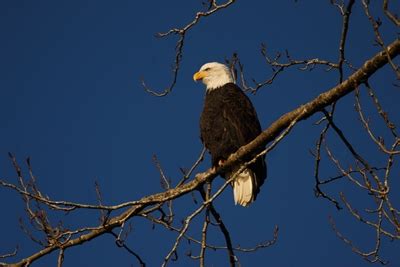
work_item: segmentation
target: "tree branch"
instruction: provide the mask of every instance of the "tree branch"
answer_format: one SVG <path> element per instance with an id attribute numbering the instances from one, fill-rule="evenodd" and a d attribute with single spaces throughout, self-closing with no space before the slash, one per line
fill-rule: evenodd
<path id="1" fill-rule="evenodd" d="M 364 82 L 379 69 L 389 62 L 388 60 L 397 56 L 400 52 L 400 40 L 398 39 L 370 59 L 365 62 L 361 68 L 340 84 L 319 95 L 314 99 L 303 105 L 287 113 L 274 122 L 256 138 L 248 144 L 242 147 L 228 158 L 224 165 L 216 169 L 212 168 L 201 175 L 197 175 L 195 179 L 179 186 L 168 190 L 164 192 L 158 193 L 144 197 L 137 201 L 123 213 L 110 219 L 88 233 L 62 243 L 62 248 L 59 243 L 52 244 L 40 251 L 12 265 L 15 266 L 26 266 L 45 255 L 59 249 L 65 249 L 73 246 L 80 245 L 114 229 L 123 225 L 126 220 L 140 214 L 146 208 L 152 205 L 166 202 L 184 195 L 196 189 L 207 181 L 211 181 L 220 173 L 242 162 L 248 161 L 257 149 L 265 146 L 279 136 L 280 133 L 291 126 L 294 121 L 299 121 L 304 120 L 353 91 L 358 85 Z"/>

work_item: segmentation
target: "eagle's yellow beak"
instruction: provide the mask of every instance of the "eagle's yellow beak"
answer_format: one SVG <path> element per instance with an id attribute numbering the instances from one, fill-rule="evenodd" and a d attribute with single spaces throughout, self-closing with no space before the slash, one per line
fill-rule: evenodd
<path id="1" fill-rule="evenodd" d="M 193 76 L 193 80 L 196 81 L 200 80 L 207 76 L 207 73 L 204 71 L 198 71 L 200 72 L 196 72 Z"/>

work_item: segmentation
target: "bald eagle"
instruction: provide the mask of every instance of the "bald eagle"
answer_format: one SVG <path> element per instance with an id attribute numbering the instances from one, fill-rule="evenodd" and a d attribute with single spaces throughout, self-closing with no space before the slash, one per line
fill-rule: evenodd
<path id="1" fill-rule="evenodd" d="M 223 64 L 215 62 L 211 62 L 202 66 L 198 72 L 194 74 L 193 78 L 195 81 L 202 80 L 206 87 L 206 91 L 203 109 L 200 120 L 200 125 L 201 139 L 207 150 L 210 152 L 212 160 L 212 166 L 216 167 L 223 163 L 229 156 L 242 146 L 247 144 L 261 133 L 261 127 L 255 110 L 250 100 L 239 87 L 235 84 L 230 71 L 228 67 Z M 239 204 L 243 206 L 247 206 L 255 200 L 266 177 L 266 170 L 265 157 L 260 157 L 256 161 L 241 172 L 232 182 L 235 204 Z M 241 166 L 237 166 L 228 172 L 220 175 L 228 180 Z"/>

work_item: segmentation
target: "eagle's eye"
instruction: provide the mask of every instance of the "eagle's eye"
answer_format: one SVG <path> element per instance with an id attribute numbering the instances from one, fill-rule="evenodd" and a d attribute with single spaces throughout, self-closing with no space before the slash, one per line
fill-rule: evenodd
<path id="1" fill-rule="evenodd" d="M 209 67 L 207 68 L 205 68 L 204 71 L 208 71 L 212 68 Z"/>

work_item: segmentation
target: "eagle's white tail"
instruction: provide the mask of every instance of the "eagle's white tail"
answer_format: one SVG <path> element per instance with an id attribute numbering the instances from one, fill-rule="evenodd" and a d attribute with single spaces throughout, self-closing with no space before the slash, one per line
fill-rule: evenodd
<path id="1" fill-rule="evenodd" d="M 246 207 L 247 206 L 254 200 L 253 191 L 253 175 L 254 175 L 252 171 L 248 169 L 245 169 L 244 171 L 237 175 L 233 182 L 233 188 L 234 198 L 235 204 L 238 204 Z"/>

